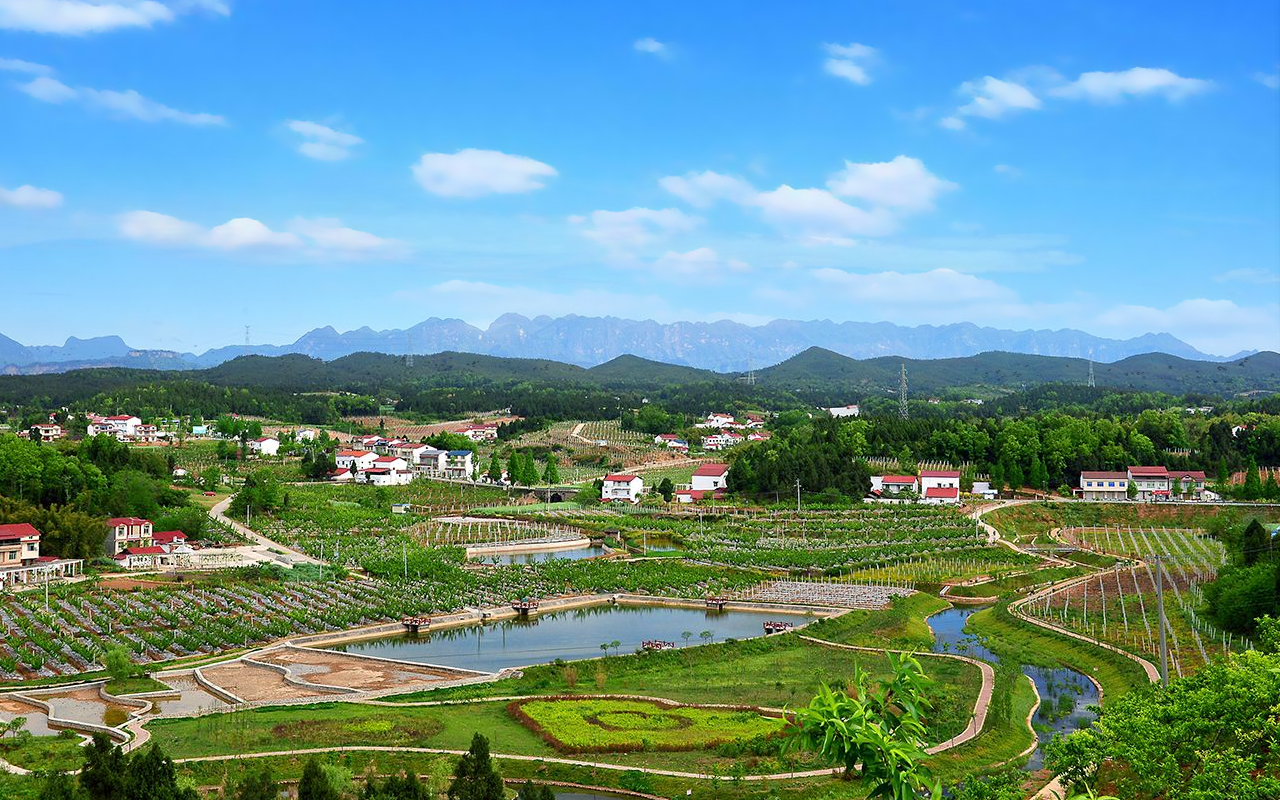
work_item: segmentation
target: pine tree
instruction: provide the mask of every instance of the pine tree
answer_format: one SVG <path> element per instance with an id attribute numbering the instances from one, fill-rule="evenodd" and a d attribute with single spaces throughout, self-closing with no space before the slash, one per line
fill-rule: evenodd
<path id="1" fill-rule="evenodd" d="M 1258 466 L 1255 459 L 1251 457 L 1248 462 L 1243 486 L 1239 496 L 1246 500 L 1258 500 L 1262 495 L 1262 486 Z"/>
<path id="2" fill-rule="evenodd" d="M 502 476 L 502 466 L 498 455 L 496 451 L 492 454 L 488 465 L 487 474 L 490 480 L 496 483 L 499 482 Z"/>
<path id="3" fill-rule="evenodd" d="M 277 800 L 279 789 L 269 765 L 264 764 L 257 769 L 250 772 L 244 776 L 238 785 L 234 796 L 235 800 Z"/>
<path id="4" fill-rule="evenodd" d="M 92 741 L 85 749 L 85 762 L 80 774 L 80 785 L 93 800 L 124 800 L 127 775 L 127 761 L 122 751 L 103 734 L 95 733 Z"/>
<path id="5" fill-rule="evenodd" d="M 313 756 L 305 765 L 298 787 L 298 800 L 340 800 L 340 796 L 323 770 L 318 760 Z"/>
<path id="6" fill-rule="evenodd" d="M 558 469 L 558 460 L 554 453 L 548 453 L 543 476 L 544 483 L 551 485 L 558 484 L 561 480 Z"/>
<path id="7" fill-rule="evenodd" d="M 512 484 L 519 482 L 520 472 L 520 461 L 519 454 L 514 451 L 508 455 L 506 468 L 509 482 Z"/>
<path id="8" fill-rule="evenodd" d="M 493 766 L 490 756 L 488 740 L 481 734 L 475 732 L 468 753 L 462 756 L 457 765 L 454 779 L 447 792 L 448 800 L 504 800 L 505 794 L 502 779 Z M 299 800 L 307 800 L 300 795 Z"/>

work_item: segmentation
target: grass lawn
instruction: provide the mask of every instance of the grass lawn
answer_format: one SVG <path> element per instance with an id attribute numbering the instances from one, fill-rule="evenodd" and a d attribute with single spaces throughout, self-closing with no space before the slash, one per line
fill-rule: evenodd
<path id="1" fill-rule="evenodd" d="M 948 594 L 963 597 L 997 597 L 1005 592 L 1014 591 L 1036 584 L 1051 583 L 1084 574 L 1089 571 L 1083 567 L 1051 567 L 986 583 L 965 586 L 956 586 Z"/>
<path id="2" fill-rule="evenodd" d="M 896 599 L 892 607 L 884 611 L 852 610 L 836 618 L 823 620 L 805 630 L 806 635 L 834 642 L 871 647 L 885 647 L 893 649 L 928 649 L 933 644 L 933 635 L 924 619 L 951 606 L 943 599 L 920 591 L 906 597 Z"/>
<path id="3" fill-rule="evenodd" d="M 928 757 L 925 762 L 937 776 L 943 779 L 944 786 L 957 782 L 968 774 L 1005 762 L 1016 757 L 1033 742 L 1034 735 L 1025 722 L 1035 701 L 1035 693 L 1031 679 L 1019 672 L 1013 675 L 1012 687 L 998 682 L 995 691 L 1000 692 L 1012 691 L 1012 700 L 1008 717 L 1002 719 L 990 712 L 982 733 L 976 738 L 954 749 Z"/>
<path id="4" fill-rule="evenodd" d="M 1146 674 L 1137 663 L 1123 656 L 1081 641 L 1058 635 L 1020 620 L 1010 614 L 1003 603 L 978 612 L 969 617 L 966 629 L 988 640 L 984 643 L 1000 657 L 1011 662 L 1053 667 L 1068 666 L 1091 676 L 1103 686 L 1103 704 L 1107 705 L 1129 691 L 1147 684 Z"/>
<path id="5" fill-rule="evenodd" d="M 135 676 L 128 678 L 109 681 L 104 688 L 107 693 L 118 697 L 124 695 L 163 691 L 172 691 L 171 687 L 147 676 Z"/>
<path id="6" fill-rule="evenodd" d="M 55 770 L 62 771 L 78 769 L 84 762 L 84 751 L 81 745 L 82 737 L 78 735 L 54 735 L 52 736 L 33 736 L 24 740 L 16 740 L 6 739 L 0 747 L 0 757 L 14 765 L 32 770 Z M 9 796 L 0 792 L 0 796 Z"/>

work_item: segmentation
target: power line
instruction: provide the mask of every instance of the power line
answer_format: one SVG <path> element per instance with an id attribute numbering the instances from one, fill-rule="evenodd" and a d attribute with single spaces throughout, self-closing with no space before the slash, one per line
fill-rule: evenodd
<path id="1" fill-rule="evenodd" d="M 905 361 L 901 365 L 901 370 L 899 388 L 899 415 L 901 419 L 907 419 L 909 415 L 908 403 L 907 399 L 908 387 L 907 372 L 905 366 Z"/>

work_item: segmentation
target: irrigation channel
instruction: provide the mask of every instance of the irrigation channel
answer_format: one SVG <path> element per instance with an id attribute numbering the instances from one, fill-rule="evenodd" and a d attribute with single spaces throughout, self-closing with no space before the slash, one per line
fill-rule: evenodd
<path id="1" fill-rule="evenodd" d="M 617 641 L 619 646 L 608 648 L 608 654 L 631 653 L 641 648 L 642 642 L 652 640 L 671 642 L 677 646 L 702 644 L 731 638 L 742 639 L 763 635 L 766 620 L 792 620 L 798 625 L 805 620 L 795 614 L 730 610 L 718 612 L 694 608 L 629 605 L 604 605 L 545 612 L 529 618 L 516 618 L 471 625 L 335 644 L 330 649 L 399 660 L 486 672 L 563 660 L 586 659 L 605 655 L 600 645 Z M 687 641 L 681 634 L 691 632 Z"/>
<path id="2" fill-rule="evenodd" d="M 1056 734 L 1065 734 L 1087 726 L 1096 719 L 1096 714 L 1088 707 L 1099 704 L 1098 688 L 1083 673 L 1067 668 L 1051 668 L 1022 664 L 1020 670 L 1034 682 L 1041 701 L 1033 720 L 1039 744 L 1029 757 L 1025 769 L 1038 770 L 1043 764 L 1043 746 Z M 1000 663 L 1000 657 L 981 645 L 975 635 L 964 633 L 968 617 L 985 607 L 968 606 L 951 608 L 928 617 L 926 621 L 934 635 L 933 651 L 955 653 L 996 663 Z"/>

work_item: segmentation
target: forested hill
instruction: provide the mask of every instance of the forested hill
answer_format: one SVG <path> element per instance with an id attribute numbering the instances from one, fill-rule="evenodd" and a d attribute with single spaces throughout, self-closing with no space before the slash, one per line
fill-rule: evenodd
<path id="1" fill-rule="evenodd" d="M 911 393 L 935 393 L 959 387 L 995 387 L 1013 390 L 1046 384 L 1087 384 L 1090 363 L 1084 359 L 993 352 L 962 358 L 923 360 L 890 357 L 856 360 L 816 346 L 781 363 L 756 372 L 758 384 L 825 395 L 833 393 L 857 398 L 897 392 L 902 366 L 906 366 Z M 1175 394 L 1198 393 L 1227 396 L 1249 391 L 1280 391 L 1280 353 L 1265 351 L 1230 362 L 1195 361 L 1159 353 L 1135 356 L 1110 364 L 1093 364 L 1097 387 Z"/>
<path id="2" fill-rule="evenodd" d="M 613 401 L 610 392 L 660 393 L 668 398 L 697 389 L 702 403 L 750 397 L 763 404 L 781 400 L 783 405 L 861 402 L 896 394 L 902 364 L 907 367 L 911 397 L 984 389 L 993 396 L 1049 384 L 1084 387 L 1090 366 L 1086 360 L 994 352 L 956 359 L 914 360 L 886 357 L 858 361 L 820 348 L 812 348 L 777 365 L 760 370 L 752 376 L 719 373 L 625 356 L 589 369 L 553 361 L 452 353 L 416 356 L 410 365 L 405 357 L 363 352 L 328 361 L 300 355 L 242 357 L 205 370 L 88 369 L 57 374 L 0 376 L 0 403 L 56 407 L 107 394 L 121 399 L 141 388 L 179 384 L 273 393 L 349 392 L 387 397 L 432 394 L 470 395 L 480 404 L 469 408 L 503 407 L 515 386 L 522 391 L 567 389 Z M 1114 389 L 1182 395 L 1191 393 L 1226 397 L 1249 391 L 1280 392 L 1280 354 L 1264 351 L 1229 363 L 1193 361 L 1162 354 L 1140 355 L 1111 364 L 1093 365 L 1098 390 Z"/>

